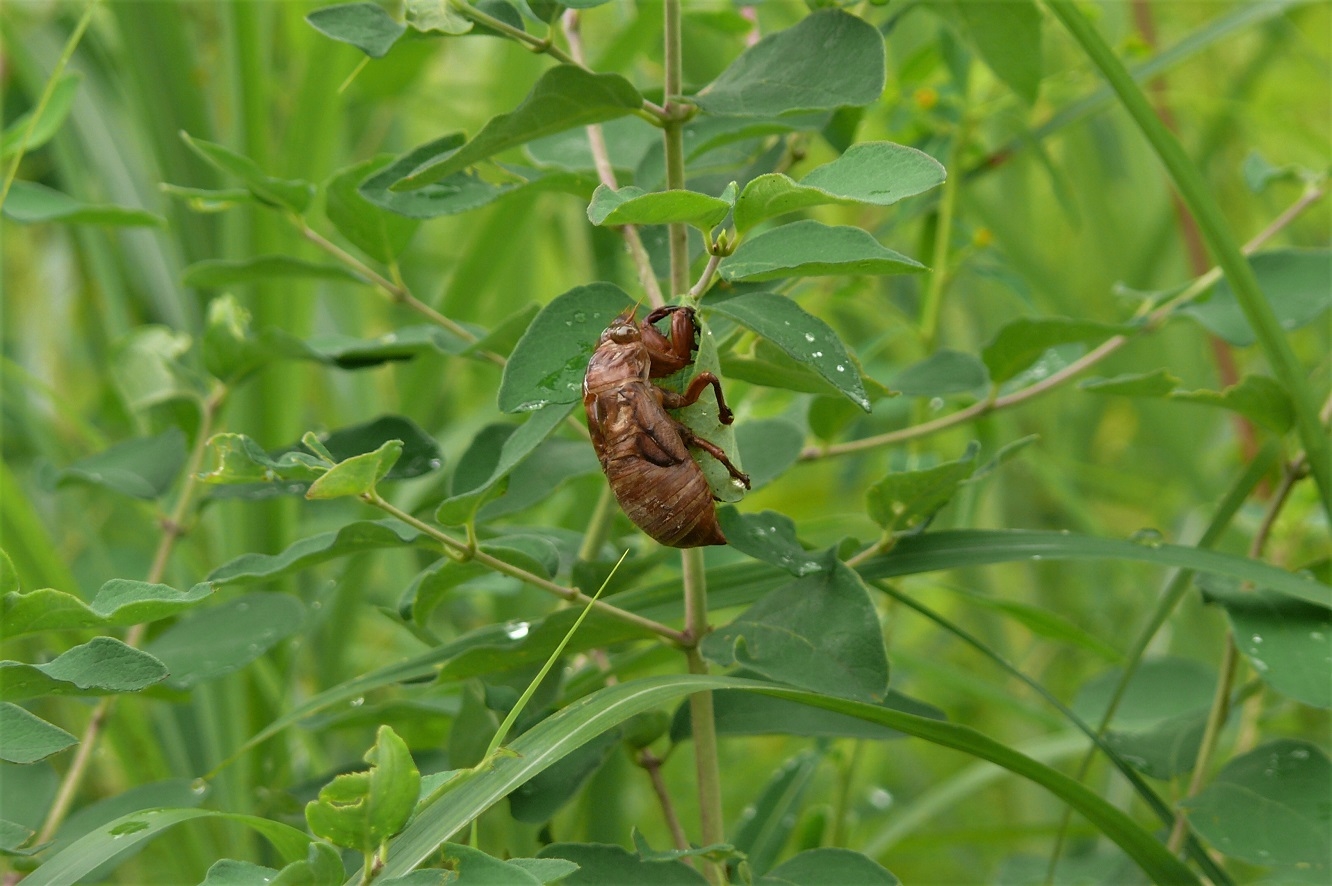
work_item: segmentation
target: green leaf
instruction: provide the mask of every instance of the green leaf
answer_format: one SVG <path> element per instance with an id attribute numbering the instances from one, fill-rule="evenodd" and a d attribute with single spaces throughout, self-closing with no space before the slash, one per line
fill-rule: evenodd
<path id="1" fill-rule="evenodd" d="M 340 170 L 325 182 L 325 213 L 329 220 L 346 239 L 371 258 L 384 264 L 391 264 L 408 245 L 419 225 L 417 220 L 405 218 L 399 213 L 389 212 L 368 200 L 359 190 L 359 184 L 394 161 L 392 155 L 384 154 Z"/>
<path id="2" fill-rule="evenodd" d="M 58 695 L 100 695 L 139 691 L 166 678 L 168 671 L 162 662 L 149 653 L 136 649 L 110 637 L 96 637 L 91 641 L 68 650 L 45 664 L 31 665 L 15 661 L 0 661 L 0 699 L 12 701 L 41 696 Z"/>
<path id="3" fill-rule="evenodd" d="M 603 184 L 598 186 L 587 209 L 588 219 L 595 225 L 655 225 L 680 223 L 694 226 L 706 235 L 723 220 L 735 202 L 687 190 L 674 190 L 647 192 L 638 187 L 627 186 L 614 191 Z"/>
<path id="4" fill-rule="evenodd" d="M 789 420 L 780 418 L 745 420 L 733 427 L 738 450 L 745 454 L 745 470 L 751 481 L 751 490 L 758 490 L 783 474 L 799 460 L 804 444 L 804 433 L 800 426 Z"/>
<path id="5" fill-rule="evenodd" d="M 928 190 L 942 183 L 947 176 L 944 167 L 927 154 L 916 149 L 888 142 L 867 142 L 852 146 L 839 158 L 808 173 L 798 184 L 786 175 L 775 173 L 761 175 L 746 184 L 735 205 L 735 225 L 737 231 L 744 232 L 763 220 L 811 206 L 829 204 L 865 204 L 886 206 Z"/>
<path id="6" fill-rule="evenodd" d="M 353 45 L 369 56 L 375 58 L 382 58 L 406 30 L 406 26 L 394 20 L 383 8 L 372 2 L 359 2 L 325 7 L 314 10 L 306 16 L 306 21 L 317 30 L 335 40 Z"/>
<path id="7" fill-rule="evenodd" d="M 34 763 L 78 743 L 77 737 L 9 702 L 0 702 L 0 760 L 23 765 Z"/>
<path id="8" fill-rule="evenodd" d="M 1132 327 L 1121 324 L 1109 324 L 1065 318 L 1043 318 L 1023 317 L 1006 324 L 982 350 L 981 357 L 989 371 L 991 381 L 997 385 L 1010 380 L 1035 362 L 1051 347 L 1075 342 L 1099 343 L 1115 335 L 1122 335 L 1132 331 Z"/>
<path id="9" fill-rule="evenodd" d="M 419 796 L 420 776 L 405 742 L 388 726 L 379 726 L 374 746 L 363 757 L 370 767 L 367 771 L 340 775 L 321 789 L 317 799 L 306 804 L 305 815 L 311 830 L 315 835 L 339 846 L 365 853 L 374 852 L 405 825 L 414 810 Z"/>
<path id="10" fill-rule="evenodd" d="M 718 519 L 730 546 L 756 559 L 778 567 L 798 577 L 824 571 L 827 567 L 818 554 L 807 551 L 797 539 L 794 521 L 783 514 L 766 510 L 757 514 L 742 514 L 733 507 L 718 509 Z"/>
<path id="11" fill-rule="evenodd" d="M 813 369 L 850 400 L 868 412 L 871 404 L 858 372 L 840 338 L 825 322 L 805 311 L 791 299 L 768 292 L 751 292 L 708 303 L 708 310 L 722 315 L 757 333 L 783 350 L 787 355 Z"/>
<path id="12" fill-rule="evenodd" d="M 172 809 L 149 809 L 132 812 L 100 825 L 48 859 L 24 879 L 32 886 L 70 886 L 87 881 L 85 877 L 102 865 L 182 822 L 204 819 L 242 824 L 257 831 L 271 843 L 283 860 L 297 861 L 305 855 L 310 839 L 305 833 L 282 823 L 256 816 L 202 809 L 176 808 Z"/>
<path id="13" fill-rule="evenodd" d="M 0 548 L 0 593 L 7 594 L 19 591 L 21 587 L 18 574 L 11 559 L 4 550 Z"/>
<path id="14" fill-rule="evenodd" d="M 205 381 L 200 374 L 184 364 L 181 359 L 192 347 L 192 339 L 187 333 L 177 332 L 166 327 L 153 325 L 137 327 L 117 345 L 112 358 L 112 378 L 127 407 L 134 411 L 141 411 L 177 399 L 201 400 L 205 390 Z"/>
<path id="15" fill-rule="evenodd" d="M 662 141 L 661 130 L 636 116 L 628 116 L 602 123 L 602 134 L 607 148 L 608 158 L 613 168 L 620 171 L 631 172 L 637 167 L 647 151 Z M 596 167 L 586 129 L 579 128 L 569 130 L 529 142 L 524 149 L 528 158 L 539 167 L 554 167 L 565 170 L 595 173 Z M 686 124 L 684 129 L 688 132 L 690 124 Z"/>
<path id="16" fill-rule="evenodd" d="M 440 504 L 435 519 L 446 525 L 460 525 L 469 521 L 481 505 L 500 491 L 499 486 L 560 424 L 572 410 L 572 405 L 557 405 L 540 410 L 507 436 L 499 448 L 489 474 L 478 484 L 454 490 L 454 494 Z M 455 471 L 455 486 L 459 482 Z"/>
<path id="17" fill-rule="evenodd" d="M 1162 367 L 1147 373 L 1124 374 L 1110 378 L 1099 378 L 1087 380 L 1079 385 L 1081 389 L 1097 393 L 1114 394 L 1123 396 L 1166 397 L 1178 388 L 1181 380 Z"/>
<path id="18" fill-rule="evenodd" d="M 850 738 L 878 741 L 904 738 L 903 732 L 848 715 L 811 707 L 794 701 L 735 690 L 722 690 L 714 694 L 716 729 L 721 736 L 786 735 L 825 738 Z M 947 716 L 938 708 L 889 689 L 880 706 L 936 720 L 948 720 Z M 692 740 L 692 725 L 689 707 L 686 703 L 678 708 L 671 724 L 670 735 L 673 742 Z M 734 676 L 755 679 L 752 673 L 739 671 Z"/>
<path id="19" fill-rule="evenodd" d="M 0 854 L 7 855 L 21 856 L 34 854 L 36 850 L 25 850 L 21 848 L 34 836 L 35 831 L 22 825 L 8 820 L 0 819 Z"/>
<path id="20" fill-rule="evenodd" d="M 223 212 L 242 204 L 255 203 L 253 194 L 246 188 L 220 189 L 197 188 L 174 185 L 162 182 L 159 187 L 162 192 L 185 201 L 191 212 L 206 214 Z"/>
<path id="21" fill-rule="evenodd" d="M 212 595 L 214 588 L 210 583 L 200 583 L 183 593 L 169 586 L 114 578 L 102 585 L 90 605 L 71 594 L 51 589 L 7 593 L 0 601 L 0 635 L 6 638 L 39 631 L 132 625 L 160 620 L 175 615 Z"/>
<path id="22" fill-rule="evenodd" d="M 706 658 L 722 666 L 738 665 L 777 681 L 831 694 L 868 701 L 881 700 L 887 690 L 888 668 L 881 626 L 867 592 L 858 575 L 829 552 L 823 555 L 824 570 L 795 579 L 766 595 L 729 624 L 719 628 L 705 638 L 700 648 Z"/>
<path id="23" fill-rule="evenodd" d="M 209 301 L 201 351 L 205 368 L 213 377 L 233 386 L 246 377 L 272 362 L 283 358 L 308 356 L 303 344 L 279 330 L 272 330 L 261 336 L 256 336 L 251 330 L 251 315 L 232 294 L 228 293 Z"/>
<path id="24" fill-rule="evenodd" d="M 267 886 L 278 873 L 275 869 L 244 861 L 229 859 L 221 859 L 209 867 L 204 880 L 198 886 Z"/>
<path id="25" fill-rule="evenodd" d="M 1234 577 L 1332 610 L 1332 589 L 1307 575 L 1297 575 L 1254 559 L 1222 552 L 1152 541 L 1142 542 L 1058 532 L 1022 530 L 946 530 L 900 538 L 890 553 L 867 560 L 856 568 L 867 580 L 938 570 L 1020 561 L 1093 560 L 1106 559 L 1142 562 Z"/>
<path id="26" fill-rule="evenodd" d="M 899 886 L 899 880 L 876 862 L 861 853 L 834 847 L 822 847 L 804 851 L 780 864 L 757 882 L 756 886 L 837 886 L 854 883 L 858 886 Z"/>
<path id="27" fill-rule="evenodd" d="M 479 521 L 488 522 L 496 518 L 521 511 L 546 499 L 571 478 L 600 472 L 600 466 L 594 450 L 586 440 L 550 438 L 541 442 L 531 455 L 515 466 L 503 488 L 503 493 L 484 502 L 477 512 Z"/>
<path id="28" fill-rule="evenodd" d="M 365 283 L 361 277 L 341 265 L 314 262 L 283 255 L 266 255 L 245 259 L 232 260 L 222 259 L 207 259 L 192 264 L 182 272 L 181 285 L 193 288 L 225 288 L 233 285 L 277 279 L 322 279 L 346 282 Z"/>
<path id="29" fill-rule="evenodd" d="M 224 146 L 193 137 L 183 131 L 179 134 L 190 149 L 216 169 L 241 180 L 256 199 L 271 206 L 289 209 L 299 215 L 307 208 L 315 193 L 315 185 L 303 180 L 288 180 L 271 177 L 264 173 L 253 160 Z"/>
<path id="30" fill-rule="evenodd" d="M 601 886 L 605 884 L 634 884 L 638 886 L 704 886 L 708 881 L 694 869 L 680 860 L 664 861 L 647 861 L 617 845 L 582 843 L 554 843 L 542 848 L 537 856 L 542 859 L 565 859 L 578 865 L 579 869 L 560 881 L 560 886 Z"/>
<path id="31" fill-rule="evenodd" d="M 1332 290 L 1332 249 L 1291 249 L 1264 251 L 1249 258 L 1249 264 L 1281 328 L 1290 331 L 1303 327 L 1326 312 L 1332 302 L 1326 294 Z M 1234 345 L 1249 346 L 1257 340 L 1227 280 L 1222 279 L 1206 301 L 1185 306 L 1180 312 L 1192 317 L 1210 331 Z"/>
<path id="32" fill-rule="evenodd" d="M 581 400 L 583 379 L 589 359 L 602 333 L 614 318 L 634 303 L 627 293 L 610 283 L 599 282 L 574 288 L 558 296 L 541 310 L 516 345 L 504 369 L 498 396 L 498 406 L 503 412 L 530 411 L 550 404 L 573 403 Z"/>
<path id="33" fill-rule="evenodd" d="M 1119 650 L 1105 640 L 1085 630 L 1056 612 L 1042 607 L 986 594 L 950 588 L 953 592 L 963 595 L 967 605 L 992 610 L 1020 624 L 1034 634 L 1057 642 L 1082 648 L 1112 662 L 1122 658 Z"/>
<path id="34" fill-rule="evenodd" d="M 19 152 L 21 145 L 24 152 L 31 152 L 50 140 L 63 124 L 71 108 L 82 78 L 81 73 L 65 73 L 55 85 L 37 123 L 33 126 L 33 111 L 27 111 L 6 126 L 0 138 L 0 159 L 8 159 Z"/>
<path id="35" fill-rule="evenodd" d="M 931 4 L 931 8 L 956 21 L 991 70 L 1030 106 L 1036 101 L 1042 72 L 1041 14 L 1032 0 L 1006 0 L 1002 3 L 954 1 L 946 4 Z"/>
<path id="36" fill-rule="evenodd" d="M 627 80 L 617 74 L 595 74 L 574 65 L 560 65 L 546 71 L 515 111 L 491 119 L 473 139 L 461 147 L 424 160 L 395 186 L 396 190 L 416 189 L 445 178 L 497 153 L 546 135 L 579 126 L 602 122 L 631 113 L 642 106 L 642 97 Z"/>
<path id="37" fill-rule="evenodd" d="M 1332 614 L 1329 610 L 1260 589 L 1241 593 L 1234 582 L 1224 582 L 1202 575 L 1198 581 L 1208 602 L 1218 603 L 1225 608 L 1237 646 L 1263 680 L 1279 692 L 1302 703 L 1325 709 L 1332 708 L 1332 681 L 1328 680 L 1328 663 L 1332 656 Z"/>
<path id="38" fill-rule="evenodd" d="M 735 849 L 744 853 L 752 871 L 758 875 L 769 870 L 785 845 L 803 808 L 803 798 L 823 759 L 823 753 L 807 749 L 786 760 L 773 774 L 753 801 L 746 806 L 737 824 L 731 828 Z M 731 871 L 733 881 L 736 872 Z"/>
<path id="39" fill-rule="evenodd" d="M 376 484 L 386 476 L 401 456 L 404 444 L 402 440 L 388 440 L 374 451 L 353 456 L 338 463 L 312 483 L 305 496 L 309 500 L 318 500 L 365 495 L 374 491 Z"/>
<path id="40" fill-rule="evenodd" d="M 165 664 L 170 673 L 169 684 L 176 688 L 185 689 L 236 671 L 263 655 L 280 641 L 301 630 L 306 609 L 297 598 L 288 594 L 269 592 L 247 594 L 194 614 L 176 623 L 154 638 L 145 648 Z"/>
<path id="41" fill-rule="evenodd" d="M 199 476 L 202 481 L 213 484 L 292 483 L 291 491 L 305 492 L 308 485 L 327 471 L 330 466 L 315 456 L 301 452 L 285 452 L 275 460 L 253 440 L 243 434 L 223 433 L 208 439 L 208 451 L 216 462 L 213 469 Z"/>
<path id="42" fill-rule="evenodd" d="M 541 886 L 542 880 L 524 868 L 511 862 L 495 858 L 469 846 L 447 842 L 442 849 L 447 866 L 456 873 L 459 886 L 537 886 Z"/>
<path id="43" fill-rule="evenodd" d="M 802 220 L 778 227 L 741 242 L 735 253 L 720 263 L 720 275 L 729 282 L 757 282 L 788 277 L 800 277 L 848 274 L 873 274 L 878 275 L 920 272 L 928 269 L 915 260 L 882 246 L 868 233 L 860 228 L 845 226 L 828 226 L 812 220 Z"/>
<path id="44" fill-rule="evenodd" d="M 619 729 L 610 731 L 585 744 L 516 789 L 509 797 L 511 814 L 518 821 L 534 824 L 546 822 L 567 803 L 575 798 L 583 785 L 605 762 L 611 753 L 617 749 L 621 738 Z"/>
<path id="45" fill-rule="evenodd" d="M 380 876 L 392 877 L 413 869 L 427 859 L 445 839 L 494 802 L 571 750 L 635 715 L 702 690 L 741 689 L 783 698 L 877 723 L 998 764 L 1050 790 L 1121 847 L 1157 882 L 1197 884 L 1197 877 L 1153 836 L 1122 812 L 1070 778 L 967 727 L 936 721 L 864 703 L 739 679 L 704 675 L 667 675 L 638 679 L 601 689 L 533 727 L 509 744 L 515 755 L 498 758 L 485 778 L 468 780 L 449 795 L 449 801 L 425 808 L 394 842 Z M 546 848 L 542 857 L 569 855 Z M 653 882 L 632 877 L 617 882 Z M 573 859 L 586 869 L 581 856 Z"/>
<path id="46" fill-rule="evenodd" d="M 904 395 L 915 397 L 936 397 L 959 393 L 972 393 L 984 389 L 989 383 L 988 371 L 983 363 L 972 355 L 948 349 L 940 349 L 923 360 L 904 369 L 891 379 L 889 386 Z"/>
<path id="47" fill-rule="evenodd" d="M 871 104 L 878 99 L 883 90 L 886 74 L 884 41 L 877 29 L 863 20 L 837 9 L 823 9 L 811 14 L 792 27 L 767 36 L 749 48 L 696 96 L 693 101 L 709 114 L 733 116 L 772 116 Z"/>
<path id="48" fill-rule="evenodd" d="M 165 226 L 165 220 L 160 216 L 142 209 L 105 204 L 88 204 L 66 194 L 36 183 L 15 180 L 3 205 L 3 216 L 19 223 L 61 222 L 65 223 L 136 227 L 147 226 Z"/>
<path id="49" fill-rule="evenodd" d="M 921 470 L 893 472 L 867 490 L 866 496 L 868 516 L 887 533 L 892 534 L 911 530 L 926 523 L 953 498 L 959 488 L 972 476 L 976 469 L 975 460 L 980 447 L 974 440 L 959 460 L 943 463 Z"/>
<path id="50" fill-rule="evenodd" d="M 1236 412 L 1268 429 L 1280 434 L 1290 429 L 1294 423 L 1294 410 L 1288 394 L 1281 384 L 1268 376 L 1246 375 L 1238 383 L 1218 392 L 1208 390 L 1178 391 L 1171 394 L 1170 399 L 1199 404 L 1217 406 Z"/>
<path id="51" fill-rule="evenodd" d="M 578 869 L 578 865 L 573 862 L 556 858 L 513 858 L 506 861 L 511 866 L 520 868 L 535 877 L 542 884 L 561 882 Z"/>
<path id="52" fill-rule="evenodd" d="M 1263 745 L 1231 760 L 1202 792 L 1182 803 L 1195 830 L 1225 855 L 1259 865 L 1309 865 L 1325 872 L 1332 854 L 1332 820 L 1328 814 L 1328 786 L 1332 781 L 1332 764 L 1322 749 L 1303 740 L 1281 739 Z"/>
<path id="53" fill-rule="evenodd" d="M 434 32 L 449 35 L 459 35 L 467 33 L 473 29 L 473 22 L 452 9 L 450 0 L 405 0 L 405 10 L 408 23 L 416 30 L 422 32 Z"/>
<path id="54" fill-rule="evenodd" d="M 415 543 L 422 538 L 419 532 L 395 520 L 359 521 L 346 524 L 339 529 L 301 539 L 277 555 L 253 553 L 244 554 L 214 569 L 205 580 L 218 585 L 273 581 L 328 560 L 358 552 L 386 548 L 398 548 Z"/>
<path id="55" fill-rule="evenodd" d="M 411 359 L 423 353 L 434 352 L 457 355 L 475 348 L 473 344 L 447 330 L 432 324 L 418 324 L 399 328 L 373 339 L 364 339 L 336 334 L 315 335 L 303 343 L 309 352 L 340 368 L 352 370 L 379 366 L 387 362 Z"/>
<path id="56" fill-rule="evenodd" d="M 170 489 L 186 459 L 185 436 L 179 427 L 172 427 L 157 435 L 130 439 L 115 444 L 103 451 L 76 461 L 59 472 L 60 484 L 79 482 L 102 486 L 125 495 L 146 500 L 158 498 Z"/>

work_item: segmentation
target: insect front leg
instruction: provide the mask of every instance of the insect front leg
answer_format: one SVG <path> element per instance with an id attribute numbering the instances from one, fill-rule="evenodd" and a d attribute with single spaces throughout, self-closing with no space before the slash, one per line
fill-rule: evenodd
<path id="1" fill-rule="evenodd" d="M 670 409 L 677 409 L 692 405 L 701 397 L 703 389 L 711 385 L 714 389 L 719 409 L 718 419 L 720 423 L 728 425 L 733 422 L 733 414 L 725 402 L 719 379 L 712 372 L 702 372 L 693 379 L 682 394 L 666 391 L 662 392 L 663 405 Z"/>
<path id="2" fill-rule="evenodd" d="M 693 309 L 680 305 L 673 305 L 654 309 L 641 323 L 641 338 L 651 358 L 650 378 L 661 378 L 672 374 L 692 363 L 696 328 Z M 671 315 L 670 336 L 663 335 L 653 324 L 667 315 Z"/>

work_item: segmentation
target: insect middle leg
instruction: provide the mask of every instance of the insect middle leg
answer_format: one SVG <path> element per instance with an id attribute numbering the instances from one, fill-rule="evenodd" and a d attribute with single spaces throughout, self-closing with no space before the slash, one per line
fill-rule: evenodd
<path id="1" fill-rule="evenodd" d="M 729 459 L 723 450 L 710 441 L 698 436 L 684 424 L 676 421 L 676 426 L 684 443 L 688 446 L 696 447 L 708 453 L 727 469 L 730 475 L 744 485 L 746 489 L 750 488 L 750 477 L 738 469 Z"/>

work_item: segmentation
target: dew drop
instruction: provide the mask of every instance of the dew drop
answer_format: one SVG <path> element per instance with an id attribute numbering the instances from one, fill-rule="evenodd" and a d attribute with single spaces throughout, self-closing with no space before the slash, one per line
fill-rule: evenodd
<path id="1" fill-rule="evenodd" d="M 1251 641 L 1254 645 L 1258 645 L 1263 643 L 1263 637 L 1256 634 L 1251 636 Z"/>
<path id="2" fill-rule="evenodd" d="M 583 323 L 587 320 L 587 316 L 585 312 L 581 311 L 576 311 L 572 316 L 574 322 Z"/>
<path id="3" fill-rule="evenodd" d="M 870 805 L 877 810 L 884 810 L 890 807 L 894 801 L 893 794 L 882 787 L 875 787 L 869 793 L 867 798 Z"/>
<path id="4" fill-rule="evenodd" d="M 815 341 L 815 337 L 813 334 L 806 332 L 804 335 L 805 340 L 810 343 L 812 343 Z"/>
<path id="5" fill-rule="evenodd" d="M 206 793 L 208 789 L 208 782 L 203 778 L 196 778 L 191 784 L 190 789 L 193 794 L 197 796 L 200 796 Z"/>
<path id="6" fill-rule="evenodd" d="M 1291 751 L 1290 755 L 1293 759 L 1300 760 L 1305 760 L 1309 758 L 1309 751 L 1303 748 L 1296 748 Z"/>
<path id="7" fill-rule="evenodd" d="M 1164 542 L 1164 535 L 1157 529 L 1148 527 L 1137 530 L 1128 538 L 1131 542 L 1155 549 L 1161 547 Z"/>
<path id="8" fill-rule="evenodd" d="M 516 640 L 526 637 L 530 630 L 530 625 L 526 622 L 520 621 L 518 622 L 513 622 L 505 626 L 504 631 L 507 637 L 511 639 Z"/>
<path id="9" fill-rule="evenodd" d="M 437 458 L 433 458 L 428 461 L 428 467 L 432 470 L 439 469 L 442 465 L 442 460 Z"/>
<path id="10" fill-rule="evenodd" d="M 825 352 L 819 351 L 815 351 L 811 353 L 811 357 L 815 358 L 819 358 L 823 356 Z"/>
<path id="11" fill-rule="evenodd" d="M 1319 642 L 1323 641 L 1325 639 L 1325 635 L 1321 632 L 1317 631 L 1310 632 L 1310 639 Z"/>
<path id="12" fill-rule="evenodd" d="M 938 412 L 944 407 L 944 400 L 940 397 L 932 397 L 928 404 L 928 408 L 933 412 Z"/>
<path id="13" fill-rule="evenodd" d="M 845 372 L 845 367 L 841 364 L 837 364 L 835 367 L 836 371 L 841 372 Z"/>
<path id="14" fill-rule="evenodd" d="M 350 700 L 349 706 L 354 707 L 359 707 L 363 706 L 365 702 L 365 698 L 362 696 Z"/>
<path id="15" fill-rule="evenodd" d="M 1030 555 L 1030 560 L 1035 561 L 1039 561 L 1043 559 L 1042 555 L 1036 554 Z"/>

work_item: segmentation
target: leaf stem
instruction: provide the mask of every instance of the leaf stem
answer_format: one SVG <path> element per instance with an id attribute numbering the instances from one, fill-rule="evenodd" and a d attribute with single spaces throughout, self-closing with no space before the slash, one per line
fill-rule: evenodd
<path id="1" fill-rule="evenodd" d="M 369 504 L 382 510 L 430 537 L 449 550 L 469 557 L 495 571 L 517 579 L 573 603 L 585 605 L 594 603 L 593 599 L 574 588 L 564 586 L 510 564 L 483 551 L 472 547 L 389 503 L 376 492 L 371 492 L 362 498 Z M 687 635 L 660 623 L 597 599 L 594 605 L 598 611 L 610 617 L 635 625 L 658 635 L 678 645 L 688 646 Z"/>
<path id="2" fill-rule="evenodd" d="M 450 0 L 449 6 L 458 13 L 476 24 L 480 24 L 509 38 L 526 45 L 535 52 L 547 54 L 561 62 L 585 67 L 582 63 L 556 46 L 550 38 L 539 38 L 488 14 L 461 0 Z"/>
<path id="3" fill-rule="evenodd" d="M 624 239 L 636 269 L 640 282 L 653 308 L 664 306 L 665 302 L 648 254 L 635 225 L 619 226 L 620 235 Z M 612 189 L 619 188 L 601 125 L 593 124 L 586 127 L 590 147 L 598 177 L 603 184 Z M 581 19 L 577 10 L 569 9 L 564 15 L 565 34 L 570 46 L 570 52 L 580 65 L 585 61 L 580 28 Z"/>
<path id="4" fill-rule="evenodd" d="M 82 15 L 68 38 L 44 87 L 43 91 L 31 113 L 31 117 L 8 168 L 0 192 L 0 207 L 6 201 L 29 142 L 38 125 L 62 75 L 90 22 L 95 8 L 100 0 L 89 0 Z"/>
<path id="5" fill-rule="evenodd" d="M 1068 0 L 1046 0 L 1046 4 L 1100 71 L 1168 171 L 1180 195 L 1197 222 L 1209 248 L 1229 282 L 1237 300 L 1275 374 L 1290 395 L 1296 418 L 1296 428 L 1310 458 L 1310 466 L 1325 512 L 1332 518 L 1332 448 L 1318 419 L 1317 407 L 1310 385 L 1271 306 L 1263 294 L 1252 269 L 1232 237 L 1225 217 L 1197 167 L 1191 162 L 1176 139 L 1157 116 L 1142 91 L 1087 18 Z"/>
<path id="6" fill-rule="evenodd" d="M 687 294 L 687 301 L 697 302 L 707 290 L 723 256 L 720 252 L 715 250 L 710 253 L 709 259 L 697 282 L 689 290 Z"/>

